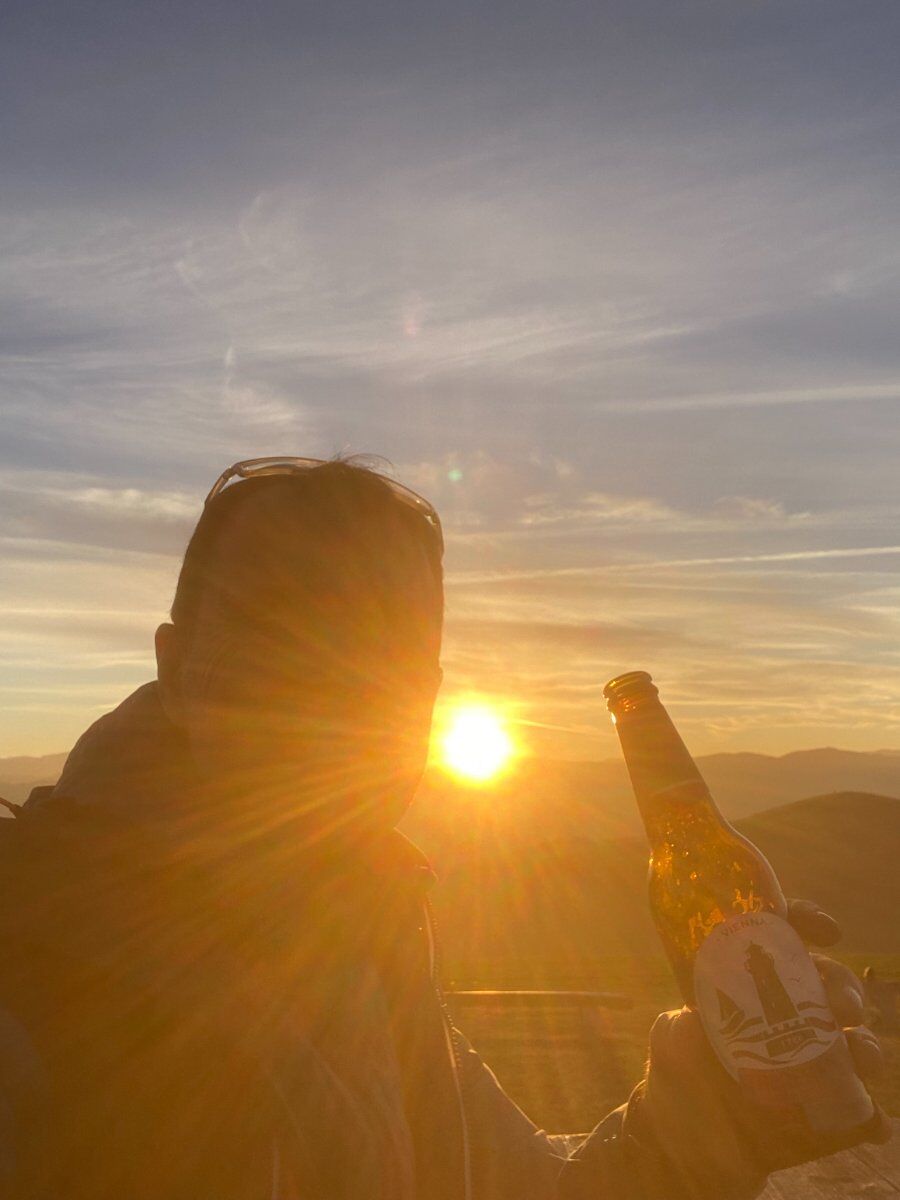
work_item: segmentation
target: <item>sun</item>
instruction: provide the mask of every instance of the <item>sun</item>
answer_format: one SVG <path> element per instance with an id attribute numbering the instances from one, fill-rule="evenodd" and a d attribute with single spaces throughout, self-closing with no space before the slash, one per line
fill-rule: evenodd
<path id="1" fill-rule="evenodd" d="M 497 775 L 509 762 L 515 753 L 514 743 L 500 714 L 487 705 L 467 704 L 456 709 L 451 716 L 440 744 L 440 756 L 444 767 L 464 779 L 474 782 L 485 782 Z"/>

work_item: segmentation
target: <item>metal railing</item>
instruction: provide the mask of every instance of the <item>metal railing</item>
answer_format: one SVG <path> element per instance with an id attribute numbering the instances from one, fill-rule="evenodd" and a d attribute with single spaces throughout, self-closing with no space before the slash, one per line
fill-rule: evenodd
<path id="1" fill-rule="evenodd" d="M 618 993 L 576 990 L 552 990 L 548 989 L 528 990 L 493 989 L 449 989 L 446 994 L 449 1002 L 464 1005 L 480 1004 L 537 1007 L 570 1006 L 589 1009 L 604 1008 L 626 1010 L 632 1008 L 633 1002 L 630 996 Z"/>

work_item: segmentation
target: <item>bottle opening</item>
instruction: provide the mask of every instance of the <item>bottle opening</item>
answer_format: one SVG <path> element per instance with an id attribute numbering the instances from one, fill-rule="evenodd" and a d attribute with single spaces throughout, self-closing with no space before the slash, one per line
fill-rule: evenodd
<path id="1" fill-rule="evenodd" d="M 652 681 L 650 674 L 644 671 L 631 671 L 615 677 L 606 684 L 603 691 L 608 707 L 614 718 L 616 713 L 624 711 L 641 701 L 654 698 L 658 695 L 658 690 Z"/>

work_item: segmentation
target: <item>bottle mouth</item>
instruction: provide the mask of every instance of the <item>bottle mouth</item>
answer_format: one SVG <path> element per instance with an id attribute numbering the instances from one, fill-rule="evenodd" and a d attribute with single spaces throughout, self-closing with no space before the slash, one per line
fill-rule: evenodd
<path id="1" fill-rule="evenodd" d="M 603 690 L 603 694 L 607 701 L 608 709 L 612 712 L 624 705 L 636 700 L 648 698 L 658 695 L 658 690 L 652 681 L 650 674 L 644 671 L 631 671 L 615 677 L 607 683 Z"/>

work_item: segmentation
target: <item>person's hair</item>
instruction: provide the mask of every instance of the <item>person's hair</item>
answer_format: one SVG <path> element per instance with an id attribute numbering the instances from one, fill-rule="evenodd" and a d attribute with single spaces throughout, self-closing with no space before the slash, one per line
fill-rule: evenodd
<path id="1" fill-rule="evenodd" d="M 376 590 L 384 607 L 402 614 L 403 596 L 393 594 L 403 589 L 404 571 L 397 566 L 420 549 L 425 552 L 433 586 L 433 609 L 425 617 L 439 627 L 443 613 L 441 548 L 423 516 L 397 498 L 392 489 L 378 473 L 360 462 L 337 459 L 301 472 L 258 476 L 240 480 L 223 489 L 206 505 L 187 545 L 171 610 L 171 619 L 177 630 L 188 639 L 192 638 L 203 598 L 212 592 L 238 627 L 246 620 L 266 622 L 270 605 L 289 588 L 301 595 L 326 595 L 347 588 L 348 573 L 353 585 Z M 265 504 L 260 518 L 264 527 L 242 531 L 243 558 L 240 564 L 227 561 L 219 551 L 223 532 L 239 520 L 245 504 L 253 497 L 268 496 L 272 517 L 266 522 Z M 264 552 L 267 535 L 277 543 L 277 580 L 271 580 L 272 545 Z M 237 568 L 246 580 L 237 588 L 228 586 Z M 258 558 L 262 564 L 258 576 L 253 574 Z M 234 591 L 240 590 L 236 609 Z"/>

